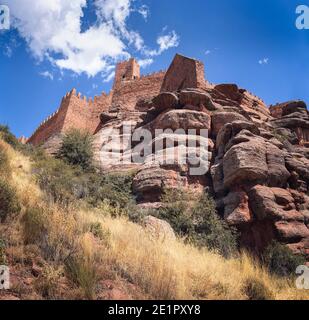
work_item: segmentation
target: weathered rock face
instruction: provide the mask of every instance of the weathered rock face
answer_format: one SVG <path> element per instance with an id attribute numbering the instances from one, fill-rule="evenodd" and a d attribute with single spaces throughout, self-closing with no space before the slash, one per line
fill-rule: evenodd
<path id="1" fill-rule="evenodd" d="M 309 262 L 309 199 L 308 195 L 309 177 L 309 153 L 305 146 L 308 113 L 303 102 L 295 102 L 283 104 L 279 112 L 277 107 L 275 113 L 276 118 L 272 117 L 262 101 L 234 85 L 219 85 L 213 88 L 183 88 L 178 91 L 161 93 L 151 100 L 141 101 L 136 106 L 141 118 L 136 120 L 137 133 L 147 128 L 152 135 L 148 145 L 150 153 L 139 165 L 139 169 L 134 179 L 133 188 L 141 207 L 158 207 L 164 188 L 184 188 L 196 192 L 203 192 L 205 186 L 214 193 L 219 212 L 230 225 L 238 228 L 241 234 L 241 244 L 257 252 L 261 252 L 271 241 L 275 239 L 287 245 L 296 253 L 306 255 Z M 199 176 L 192 175 L 190 171 L 190 157 L 196 150 L 190 146 L 194 142 L 194 146 L 202 147 L 203 153 L 199 163 L 204 162 L 206 170 Z M 198 137 L 202 129 L 208 130 L 208 137 Z M 188 135 L 189 129 L 196 129 L 197 135 Z M 153 136 L 158 129 L 167 130 L 157 136 Z M 114 123 L 116 119 L 110 119 L 109 124 Z"/>
<path id="2" fill-rule="evenodd" d="M 275 119 L 271 120 L 272 125 L 276 128 L 285 128 L 287 133 L 289 134 L 292 132 L 296 134 L 298 139 L 298 144 L 306 146 L 309 146 L 309 114 L 306 105 L 303 101 L 292 101 L 285 103 L 270 107 L 271 112 Z"/>

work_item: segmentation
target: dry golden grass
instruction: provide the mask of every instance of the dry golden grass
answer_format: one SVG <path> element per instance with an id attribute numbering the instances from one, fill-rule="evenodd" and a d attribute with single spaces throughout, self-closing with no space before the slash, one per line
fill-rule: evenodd
<path id="1" fill-rule="evenodd" d="M 95 210 L 62 209 L 55 205 L 45 203 L 43 195 L 33 179 L 30 160 L 8 147 L 13 173 L 12 182 L 16 188 L 23 207 L 21 217 L 28 208 L 40 206 L 43 210 L 45 231 L 44 240 L 39 239 L 37 244 L 45 256 L 60 266 L 65 267 L 69 258 L 74 257 L 74 264 L 71 264 L 68 272 L 75 284 L 82 288 L 86 298 L 96 298 L 96 282 L 106 279 L 119 278 L 126 279 L 139 287 L 145 292 L 145 296 L 155 299 L 250 299 L 309 299 L 309 292 L 297 290 L 293 281 L 279 278 L 272 276 L 247 254 L 243 253 L 234 258 L 226 259 L 215 253 L 205 249 L 201 250 L 186 244 L 180 239 L 164 241 L 159 241 L 151 237 L 141 226 L 134 224 L 123 218 L 112 219 L 108 214 L 109 209 L 108 205 Z M 102 229 L 111 233 L 108 238 L 101 239 L 90 233 L 89 225 L 101 223 Z M 22 217 L 13 223 L 14 229 L 14 236 L 17 252 L 22 238 Z M 55 274 L 48 272 L 47 282 L 40 286 L 40 290 L 51 290 L 55 296 L 54 278 Z"/>

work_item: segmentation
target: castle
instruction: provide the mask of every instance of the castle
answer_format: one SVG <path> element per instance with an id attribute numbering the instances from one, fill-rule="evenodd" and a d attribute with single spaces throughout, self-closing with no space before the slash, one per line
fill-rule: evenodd
<path id="1" fill-rule="evenodd" d="M 45 120 L 40 125 L 27 141 L 29 143 L 35 145 L 40 145 L 45 143 L 51 138 L 58 134 L 66 132 L 69 128 L 78 128 L 94 134 L 100 129 L 100 113 L 107 111 L 112 107 L 133 112 L 137 101 L 141 99 L 149 99 L 157 95 L 161 90 L 170 91 L 176 88 L 178 89 L 188 87 L 202 87 L 207 85 L 204 79 L 204 65 L 200 62 L 177 55 L 169 69 L 169 74 L 172 73 L 172 77 L 166 78 L 166 71 L 161 71 L 147 75 L 141 75 L 139 63 L 133 58 L 117 64 L 116 69 L 114 83 L 111 91 L 107 94 L 103 92 L 101 96 L 95 96 L 94 99 L 83 96 L 74 89 L 63 97 L 59 109 Z M 189 74 L 185 81 L 182 80 Z"/>

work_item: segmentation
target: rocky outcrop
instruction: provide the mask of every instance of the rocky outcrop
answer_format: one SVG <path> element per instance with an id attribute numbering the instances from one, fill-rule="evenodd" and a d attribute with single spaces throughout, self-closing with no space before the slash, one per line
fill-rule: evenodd
<path id="1" fill-rule="evenodd" d="M 109 104 L 102 107 L 101 124 L 96 127 L 94 144 L 96 163 L 100 169 L 109 171 L 135 169 L 136 173 L 133 182 L 133 190 L 141 208 L 160 208 L 161 196 L 165 189 L 174 188 L 182 188 L 194 193 L 202 193 L 206 187 L 214 196 L 219 214 L 232 226 L 239 230 L 242 245 L 260 253 L 274 238 L 289 246 L 294 252 L 305 254 L 309 262 L 309 116 L 305 102 L 299 101 L 291 101 L 273 106 L 269 109 L 261 99 L 234 84 L 211 84 L 204 79 L 204 65 L 196 60 L 177 55 L 167 71 L 156 76 L 153 85 L 151 76 L 144 77 L 132 73 L 136 68 L 122 75 L 122 68 L 128 64 L 118 66 L 116 75 L 117 81 L 111 101 L 105 99 Z M 163 225 L 151 217 L 148 221 L 148 225 Z M 132 128 L 128 131 L 123 128 L 129 123 Z"/>
<path id="2" fill-rule="evenodd" d="M 152 134 L 147 144 L 148 155 L 143 158 L 133 182 L 133 188 L 141 208 L 159 208 L 161 197 L 165 189 L 180 188 L 202 193 L 206 187 L 215 195 L 218 211 L 230 226 L 236 227 L 240 232 L 242 245 L 258 252 L 262 251 L 271 241 L 275 239 L 289 246 L 295 253 L 307 255 L 309 262 L 309 199 L 308 195 L 309 177 L 309 153 L 305 146 L 308 113 L 303 102 L 293 102 L 282 104 L 281 109 L 275 108 L 275 118 L 273 109 L 268 110 L 261 100 L 234 85 L 230 84 L 204 88 L 185 88 L 172 92 L 162 92 L 151 100 L 140 100 L 137 105 L 137 114 L 141 116 L 136 121 L 136 132 L 141 134 L 145 128 Z M 193 167 L 190 160 L 196 156 L 199 160 L 194 166 L 204 165 L 205 171 L 196 177 L 189 169 Z M 208 131 L 208 137 L 200 136 L 203 129 Z M 143 142 L 133 145 L 133 150 L 139 149 Z M 111 119 L 106 126 L 109 127 L 115 120 Z M 154 134 L 161 128 L 159 136 Z M 197 131 L 190 134 L 191 129 Z"/>

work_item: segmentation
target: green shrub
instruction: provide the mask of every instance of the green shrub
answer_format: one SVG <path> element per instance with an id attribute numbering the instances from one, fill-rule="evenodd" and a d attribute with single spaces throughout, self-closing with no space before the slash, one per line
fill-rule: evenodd
<path id="1" fill-rule="evenodd" d="M 0 125 L 0 136 L 5 142 L 9 144 L 13 147 L 15 148 L 16 147 L 19 145 L 19 141 L 17 139 L 10 131 L 9 127 L 5 125 Z"/>
<path id="2" fill-rule="evenodd" d="M 182 236 L 187 236 L 188 239 L 196 245 L 201 247 L 205 246 L 212 250 L 216 250 L 226 258 L 236 252 L 237 248 L 237 239 L 235 231 L 228 226 L 217 214 L 214 201 L 206 192 L 199 199 L 192 199 L 186 192 L 177 190 L 167 190 L 162 198 L 164 205 L 159 211 L 159 217 L 169 222 L 173 228 L 175 232 Z"/>
<path id="3" fill-rule="evenodd" d="M 10 186 L 10 185 L 7 181 L 0 178 L 0 220 L 1 222 L 5 222 L 6 218 L 11 215 L 19 212 L 21 208 L 17 197 L 16 190 Z"/>
<path id="4" fill-rule="evenodd" d="M 270 272 L 271 272 L 280 276 L 284 276 L 285 277 L 294 275 L 297 267 L 305 264 L 306 260 L 303 256 L 295 255 L 288 247 L 277 242 L 273 241 L 266 249 L 263 254 L 263 261 L 268 268 Z"/>
<path id="5" fill-rule="evenodd" d="M 106 230 L 103 229 L 101 224 L 98 222 L 96 223 L 91 223 L 89 227 L 90 232 L 96 237 L 103 241 L 104 243 L 108 245 L 110 241 L 110 237 L 111 235 L 110 231 Z"/>
<path id="6" fill-rule="evenodd" d="M 274 300 L 275 298 L 272 292 L 271 291 L 261 280 L 254 277 L 250 277 L 245 281 L 244 288 L 244 292 L 247 296 L 249 300 L 260 300 L 264 301 L 265 300 Z"/>
<path id="7" fill-rule="evenodd" d="M 85 171 L 77 166 L 72 166 L 59 159 L 55 159 L 38 152 L 35 158 L 34 171 L 41 189 L 44 190 L 53 202 L 60 203 L 65 206 L 71 204 L 78 205 L 78 199 L 93 207 L 99 207 L 103 204 L 107 204 L 116 209 L 110 213 L 117 212 L 118 215 L 121 214 L 129 216 L 137 211 L 136 202 L 132 192 L 133 172 L 125 173 L 103 174 L 99 174 L 89 171 Z"/>
<path id="8" fill-rule="evenodd" d="M 84 169 L 90 169 L 92 165 L 93 157 L 93 137 L 91 134 L 82 132 L 76 129 L 71 129 L 63 138 L 62 144 L 57 154 L 57 157 L 63 160 L 72 165 L 79 166 Z"/>
<path id="9" fill-rule="evenodd" d="M 104 201 L 108 201 L 111 206 L 119 208 L 125 214 L 129 215 L 130 211 L 135 209 L 135 200 L 133 196 L 132 189 L 133 174 L 107 174 L 102 176 L 94 175 L 89 176 L 88 191 L 87 189 L 88 197 L 88 201 L 92 206 L 97 206 Z"/>

